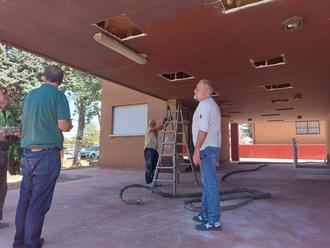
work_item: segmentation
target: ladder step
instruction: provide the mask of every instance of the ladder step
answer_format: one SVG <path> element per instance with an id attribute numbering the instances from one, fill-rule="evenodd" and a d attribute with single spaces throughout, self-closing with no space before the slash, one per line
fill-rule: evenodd
<path id="1" fill-rule="evenodd" d="M 173 154 L 159 154 L 159 156 L 164 157 L 172 157 L 175 155 Z"/>
<path id="2" fill-rule="evenodd" d="M 172 180 L 160 179 L 156 179 L 153 181 L 162 182 L 174 182 L 173 178 Z"/>
<path id="3" fill-rule="evenodd" d="M 177 143 L 174 142 L 166 142 L 162 143 L 162 145 L 173 145 Z"/>
<path id="4" fill-rule="evenodd" d="M 182 156 L 188 156 L 188 153 L 177 153 L 177 155 Z"/>
<path id="5" fill-rule="evenodd" d="M 177 132 L 173 130 L 174 131 L 170 130 L 172 131 L 163 131 L 164 134 L 169 133 L 183 134 L 183 132 Z"/>
<path id="6" fill-rule="evenodd" d="M 178 163 L 176 164 L 180 166 L 181 164 L 181 166 L 188 165 L 189 165 L 190 167 L 191 163 Z"/>
<path id="7" fill-rule="evenodd" d="M 157 169 L 176 169 L 174 167 L 170 167 L 160 166 L 161 167 L 157 167 Z"/>

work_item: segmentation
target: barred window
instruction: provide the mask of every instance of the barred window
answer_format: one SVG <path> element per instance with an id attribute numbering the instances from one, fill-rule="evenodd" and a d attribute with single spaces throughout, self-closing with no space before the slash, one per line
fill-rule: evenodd
<path id="1" fill-rule="evenodd" d="M 317 134 L 320 134 L 320 126 L 319 121 L 296 121 L 296 134 L 299 135 Z"/>

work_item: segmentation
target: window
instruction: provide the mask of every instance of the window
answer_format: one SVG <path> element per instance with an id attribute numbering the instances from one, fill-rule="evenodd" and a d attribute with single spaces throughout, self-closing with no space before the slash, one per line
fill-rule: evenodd
<path id="1" fill-rule="evenodd" d="M 139 105 L 118 106 L 113 108 L 113 126 L 112 135 L 140 135 L 144 134 L 147 124 L 147 104 L 141 104 Z"/>
<path id="2" fill-rule="evenodd" d="M 315 134 L 320 134 L 320 126 L 319 121 L 296 121 L 296 134 L 298 135 Z"/>

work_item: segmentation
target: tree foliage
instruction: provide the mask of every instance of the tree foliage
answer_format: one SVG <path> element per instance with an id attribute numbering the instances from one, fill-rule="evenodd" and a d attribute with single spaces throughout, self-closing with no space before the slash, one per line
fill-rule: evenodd
<path id="1" fill-rule="evenodd" d="M 0 118 L 2 120 L 2 124 L 16 125 L 20 123 L 20 118 L 22 110 L 23 100 L 26 94 L 33 88 L 40 85 L 43 70 L 45 66 L 49 61 L 26 52 L 13 48 L 9 46 L 0 44 L 0 87 L 6 89 L 7 92 L 11 99 L 11 103 L 7 110 L 3 112 Z"/>
<path id="2" fill-rule="evenodd" d="M 99 143 L 100 134 L 100 130 L 96 128 L 95 124 L 91 123 L 87 125 L 86 126 L 84 132 L 84 137 L 82 141 L 82 146 L 86 148 L 87 148 L 93 145 L 98 145 Z"/>
<path id="3" fill-rule="evenodd" d="M 30 90 L 40 85 L 42 81 L 42 74 L 46 65 L 52 62 L 45 59 L 6 45 L 0 44 L 0 87 L 6 89 L 11 99 L 11 103 L 8 109 L 4 112 L 0 114 L 0 126 L 13 125 L 19 125 L 23 104 L 23 99 Z M 75 107 L 74 113 L 78 115 L 78 127 L 76 139 L 76 149 L 74 160 L 74 164 L 77 159 L 77 155 L 80 150 L 81 142 L 84 136 L 84 129 L 94 116 L 99 116 L 100 106 L 101 80 L 95 76 L 61 65 L 64 72 L 64 82 L 59 89 L 67 94 L 74 103 Z"/>
<path id="4" fill-rule="evenodd" d="M 76 138 L 75 149 L 73 161 L 73 165 L 76 165 L 78 162 L 78 154 L 84 141 L 84 131 L 86 124 L 89 124 L 91 120 L 94 116 L 98 116 L 100 108 L 100 104 L 99 104 L 101 92 L 101 80 L 95 76 L 79 71 L 70 69 L 66 69 L 65 72 L 67 78 L 66 83 L 67 93 L 68 95 L 74 103 L 76 109 L 75 114 L 79 115 L 78 116 L 78 126 Z"/>
<path id="5" fill-rule="evenodd" d="M 253 136 L 252 124 L 248 123 L 243 123 L 245 124 L 241 124 L 239 125 L 240 133 L 240 137 L 243 138 L 247 137 L 252 138 Z"/>

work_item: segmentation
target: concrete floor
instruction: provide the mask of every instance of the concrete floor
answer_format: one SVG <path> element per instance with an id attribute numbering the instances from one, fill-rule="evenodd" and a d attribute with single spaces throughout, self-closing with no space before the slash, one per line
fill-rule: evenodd
<path id="1" fill-rule="evenodd" d="M 235 210 L 224 212 L 222 216 L 223 230 L 215 232 L 201 232 L 194 230 L 194 224 L 191 218 L 195 214 L 184 209 L 182 199 L 165 199 L 141 189 L 133 190 L 126 194 L 142 198 L 147 202 L 140 206 L 123 205 L 118 196 L 120 189 L 127 184 L 136 183 L 143 183 L 143 171 L 119 170 L 100 168 L 92 168 L 67 171 L 62 173 L 68 176 L 91 176 L 79 180 L 62 182 L 58 183 L 51 209 L 46 218 L 43 235 L 46 241 L 45 248 L 88 248 L 92 247 L 101 248 L 121 247 L 125 248 L 208 247 L 228 247 L 243 248 L 270 247 L 274 248 L 291 247 L 307 248 L 314 247 L 330 247 L 330 181 L 296 180 L 291 165 L 280 164 L 268 166 L 257 172 L 238 174 L 227 180 L 240 186 L 254 187 L 273 194 L 271 199 L 257 200 L 241 208 Z M 14 217 L 19 191 L 14 189 L 8 192 L 4 211 L 5 221 L 9 222 L 10 228 L 0 229 L 0 248 L 10 248 L 14 232 Z M 183 191 L 199 191 L 199 186 L 193 185 L 191 174 L 185 174 L 179 189 Z M 220 175 L 233 169 L 242 168 L 252 168 L 252 165 L 232 165 L 221 168 Z M 171 191 L 169 187 L 165 186 L 161 188 Z"/>

